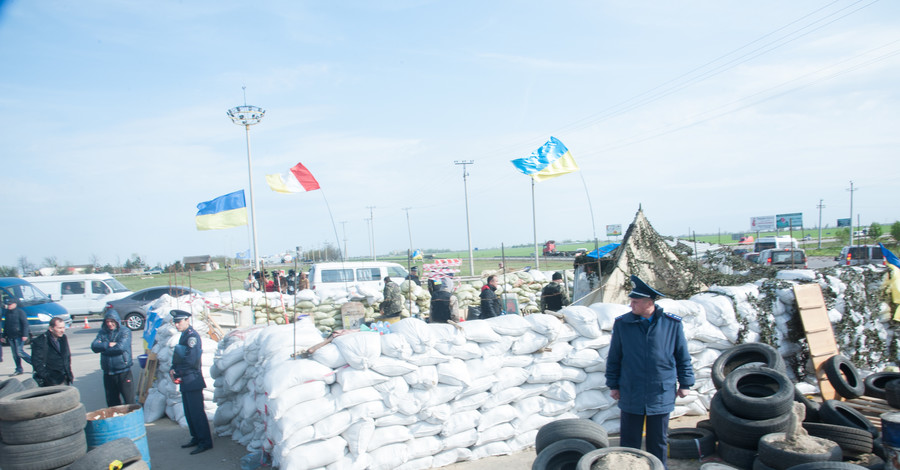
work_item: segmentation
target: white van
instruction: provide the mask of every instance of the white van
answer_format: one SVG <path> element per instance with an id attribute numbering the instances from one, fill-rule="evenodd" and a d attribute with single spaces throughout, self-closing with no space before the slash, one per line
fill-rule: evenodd
<path id="1" fill-rule="evenodd" d="M 385 277 L 389 277 L 398 284 L 402 283 L 408 274 L 407 270 L 402 265 L 395 263 L 394 262 L 332 262 L 316 263 L 310 268 L 308 276 L 310 283 L 310 288 L 319 292 L 344 292 L 355 286 L 365 287 L 379 291 L 383 290 Z"/>
<path id="2" fill-rule="evenodd" d="M 761 237 L 755 241 L 753 252 L 759 252 L 770 249 L 788 249 L 792 248 L 797 249 L 799 246 L 798 241 L 792 237 L 788 236 L 778 236 L 776 237 Z"/>
<path id="3" fill-rule="evenodd" d="M 97 274 L 83 274 L 28 277 L 24 278 L 45 293 L 53 300 L 59 302 L 72 316 L 102 313 L 107 302 L 120 299 L 133 292 L 107 273 L 99 273 Z"/>

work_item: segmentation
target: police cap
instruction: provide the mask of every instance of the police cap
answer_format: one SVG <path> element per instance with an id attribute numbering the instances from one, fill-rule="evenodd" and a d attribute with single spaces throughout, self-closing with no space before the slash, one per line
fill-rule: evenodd
<path id="1" fill-rule="evenodd" d="M 171 317 L 172 315 L 173 322 L 177 322 L 183 320 L 188 319 L 192 316 L 189 312 L 182 310 L 175 309 L 170 311 Z"/>
<path id="2" fill-rule="evenodd" d="M 633 290 L 629 293 L 629 297 L 637 299 L 644 298 L 655 299 L 659 297 L 665 297 L 665 295 L 654 289 L 647 284 L 635 275 L 630 276 L 633 286 Z"/>

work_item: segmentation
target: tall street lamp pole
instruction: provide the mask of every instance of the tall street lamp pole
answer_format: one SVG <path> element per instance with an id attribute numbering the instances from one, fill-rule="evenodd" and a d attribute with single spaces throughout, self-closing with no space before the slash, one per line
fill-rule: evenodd
<path id="1" fill-rule="evenodd" d="M 470 228 L 467 188 L 467 178 L 468 174 L 465 166 L 474 164 L 474 160 L 467 160 L 465 161 L 454 161 L 454 164 L 463 166 L 463 174 L 464 186 L 465 202 L 466 216 L 467 234 L 469 258 L 470 276 L 474 276 L 474 264 Z"/>
<path id="2" fill-rule="evenodd" d="M 256 217 L 253 187 L 253 179 L 249 127 L 258 123 L 264 117 L 265 111 L 259 107 L 246 105 L 246 97 L 245 104 L 228 110 L 227 114 L 234 123 L 245 127 L 247 147 L 247 154 L 250 198 L 251 214 L 251 222 L 253 253 L 254 269 L 259 271 L 259 261 L 256 222 Z"/>

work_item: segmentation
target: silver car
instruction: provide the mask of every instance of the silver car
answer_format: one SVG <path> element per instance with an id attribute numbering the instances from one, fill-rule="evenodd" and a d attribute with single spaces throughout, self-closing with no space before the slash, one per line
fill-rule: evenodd
<path id="1" fill-rule="evenodd" d="M 109 310 L 116 310 L 125 325 L 132 330 L 139 330 L 143 329 L 149 304 L 158 299 L 163 295 L 167 294 L 173 297 L 179 297 L 191 294 L 199 296 L 204 294 L 200 291 L 188 287 L 180 286 L 157 286 L 143 289 L 133 293 L 121 299 L 108 302 L 105 307 L 103 313 L 104 317 Z"/>

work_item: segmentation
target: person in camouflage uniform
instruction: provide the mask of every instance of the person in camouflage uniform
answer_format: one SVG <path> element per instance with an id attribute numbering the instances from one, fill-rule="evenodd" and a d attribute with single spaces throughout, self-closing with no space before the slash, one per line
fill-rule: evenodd
<path id="1" fill-rule="evenodd" d="M 383 291 L 384 299 L 380 306 L 380 310 L 383 317 L 388 318 L 399 318 L 403 307 L 403 299 L 400 287 L 399 285 L 392 281 L 390 277 L 386 277 Z"/>

